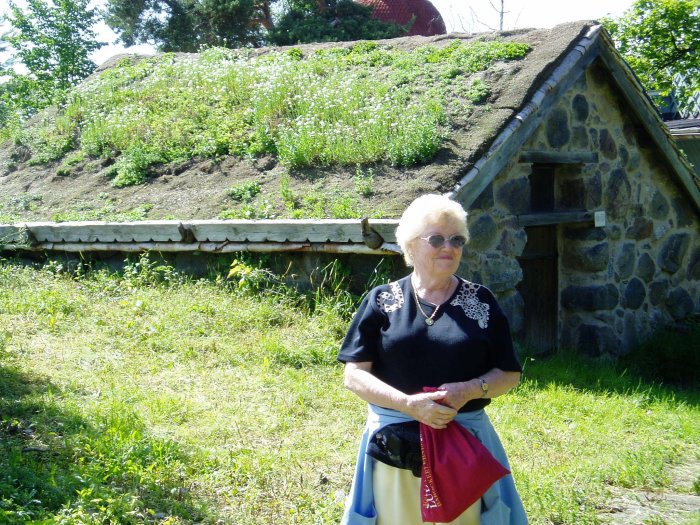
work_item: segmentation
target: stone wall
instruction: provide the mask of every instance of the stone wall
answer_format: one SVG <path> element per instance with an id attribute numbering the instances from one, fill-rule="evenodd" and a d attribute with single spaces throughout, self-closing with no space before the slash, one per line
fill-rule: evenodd
<path id="1" fill-rule="evenodd" d="M 700 215 L 640 125 L 636 122 L 604 70 L 594 64 L 564 96 L 525 145 L 523 150 L 594 151 L 600 156 L 597 164 L 565 165 L 554 168 L 555 210 L 605 210 L 607 221 L 605 227 L 595 228 L 592 223 L 558 225 L 559 281 L 559 344 L 593 355 L 624 353 L 660 325 L 674 322 L 700 311 Z M 473 239 L 466 248 L 461 273 L 492 288 L 509 316 L 516 336 L 523 324 L 524 300 L 515 288 L 523 276 L 516 258 L 522 254 L 527 238 L 525 231 L 517 226 L 513 216 L 529 212 L 531 165 L 512 162 L 489 186 L 470 209 L 470 228 Z"/>

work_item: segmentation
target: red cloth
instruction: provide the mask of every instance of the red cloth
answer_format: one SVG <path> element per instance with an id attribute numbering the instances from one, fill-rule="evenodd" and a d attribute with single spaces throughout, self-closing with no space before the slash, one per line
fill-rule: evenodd
<path id="1" fill-rule="evenodd" d="M 453 521 L 482 496 L 496 481 L 510 473 L 473 434 L 453 420 L 443 429 L 435 429 L 425 424 L 420 424 L 422 464 L 421 479 L 421 509 L 423 522 L 447 523 Z"/>

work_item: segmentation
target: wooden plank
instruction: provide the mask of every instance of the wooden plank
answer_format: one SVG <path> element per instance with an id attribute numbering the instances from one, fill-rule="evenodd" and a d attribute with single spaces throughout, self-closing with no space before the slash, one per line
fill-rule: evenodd
<path id="1" fill-rule="evenodd" d="M 299 243 L 363 244 L 363 239 L 360 219 L 328 220 L 237 220 L 149 221 L 114 223 L 95 221 L 55 223 L 51 222 L 36 222 L 19 225 L 0 225 L 0 243 L 6 237 L 6 244 L 26 243 L 30 241 L 41 243 L 182 243 L 276 243 L 295 242 Z M 395 243 L 395 231 L 398 221 L 393 219 L 369 220 L 370 227 L 382 236 L 387 245 Z"/>
<path id="2" fill-rule="evenodd" d="M 253 243 L 249 242 L 233 243 L 228 241 L 219 243 L 209 242 L 201 243 L 160 242 L 90 243 L 40 243 L 30 247 L 24 246 L 8 246 L 9 249 L 37 251 L 58 251 L 72 253 L 109 252 L 136 253 L 151 251 L 167 253 L 190 252 L 225 253 L 242 252 L 272 253 L 297 252 L 339 253 L 372 255 L 396 255 L 402 252 L 396 244 L 387 244 L 378 249 L 371 249 L 363 243 Z"/>
<path id="3" fill-rule="evenodd" d="M 196 240 L 202 242 L 221 242 L 225 241 L 238 242 L 345 242 L 362 243 L 362 233 L 359 219 L 349 219 L 347 220 L 243 220 L 228 221 L 220 220 L 198 221 L 184 221 L 182 225 L 192 231 Z M 398 221 L 382 219 L 384 220 L 370 220 L 370 226 L 384 238 L 386 242 L 395 242 L 394 232 Z"/>
<path id="4" fill-rule="evenodd" d="M 594 222 L 594 217 L 595 211 L 584 211 L 550 212 L 528 214 L 524 214 L 516 216 L 520 227 L 538 226 L 569 223 L 588 222 Z"/>
<path id="5" fill-rule="evenodd" d="M 44 222 L 26 223 L 27 227 L 38 242 L 156 242 L 179 241 L 183 238 L 180 229 L 180 221 L 153 221 L 112 223 L 97 221 L 83 221 L 81 222 L 66 222 L 62 223 Z"/>
<path id="6" fill-rule="evenodd" d="M 583 151 L 562 152 L 558 151 L 532 150 L 525 150 L 520 153 L 518 161 L 522 163 L 560 164 L 575 164 L 598 163 L 599 157 L 597 152 Z"/>

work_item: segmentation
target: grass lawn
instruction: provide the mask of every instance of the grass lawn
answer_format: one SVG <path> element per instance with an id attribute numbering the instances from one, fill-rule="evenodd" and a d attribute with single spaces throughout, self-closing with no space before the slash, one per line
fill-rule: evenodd
<path id="1" fill-rule="evenodd" d="M 350 481 L 366 406 L 342 387 L 342 371 L 334 357 L 352 311 L 352 300 L 338 291 L 307 297 L 274 287 L 256 292 L 255 273 L 246 276 L 241 287 L 221 279 L 195 282 L 141 260 L 118 276 L 102 270 L 69 275 L 56 265 L 31 270 L 0 259 L 0 524 L 337 524 Z M 669 467 L 700 455 L 699 393 L 651 384 L 609 365 L 562 356 L 543 360 L 525 359 L 524 380 L 515 391 L 495 401 L 488 410 L 510 456 L 514 475 L 532 524 L 603 524 L 601 513 L 613 487 L 662 489 L 670 484 Z"/>

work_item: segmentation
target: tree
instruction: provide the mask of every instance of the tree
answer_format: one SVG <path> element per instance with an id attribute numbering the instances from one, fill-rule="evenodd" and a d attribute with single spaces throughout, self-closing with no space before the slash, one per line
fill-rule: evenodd
<path id="1" fill-rule="evenodd" d="M 700 89 L 700 0 L 638 0 L 619 19 L 603 19 L 603 25 L 610 33 L 618 49 L 646 89 L 651 92 L 656 92 L 663 97 L 669 95 L 674 88 L 674 76 L 683 78 L 683 82 L 677 83 L 674 93 L 681 107 L 686 107 L 690 102 L 692 95 Z"/>
<path id="2" fill-rule="evenodd" d="M 292 4 L 269 33 L 269 38 L 272 43 L 279 45 L 291 45 L 301 43 L 332 41 L 371 40 L 403 36 L 407 33 L 409 28 L 396 24 L 388 23 L 372 18 L 372 8 L 356 3 L 351 0 L 341 0 L 337 1 L 298 1 Z"/>
<path id="3" fill-rule="evenodd" d="M 1 92 L 5 103 L 29 114 L 49 105 L 62 95 L 65 91 L 90 74 L 97 67 L 89 58 L 89 54 L 105 44 L 96 41 L 96 34 L 92 28 L 95 22 L 95 10 L 87 8 L 88 0 L 57 0 L 53 6 L 42 0 L 26 0 L 26 12 L 13 2 L 9 1 L 9 13 L 4 17 L 11 27 L 10 31 L 1 37 L 13 54 L 12 62 L 23 65 L 27 73 L 18 73 L 10 64 L 3 67 L 2 74 L 12 78 Z"/>
<path id="4" fill-rule="evenodd" d="M 147 43 L 155 46 L 161 51 L 198 52 L 202 46 L 240 47 L 259 44 L 262 40 L 261 21 L 270 18 L 270 0 L 259 1 L 255 0 L 107 0 L 105 15 L 105 22 L 118 34 L 121 41 L 128 46 L 140 43 Z"/>
<path id="5" fill-rule="evenodd" d="M 267 43 L 284 44 L 318 41 L 335 41 L 353 39 L 385 38 L 405 34 L 400 27 L 371 19 L 372 10 L 348 0 L 108 0 L 104 20 L 119 36 L 120 41 L 127 45 L 146 43 L 153 45 L 162 51 L 174 51 L 197 52 L 204 46 L 219 46 L 231 48 L 262 45 Z"/>

